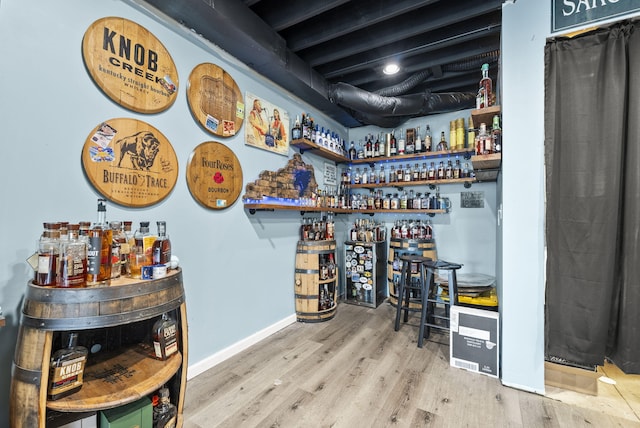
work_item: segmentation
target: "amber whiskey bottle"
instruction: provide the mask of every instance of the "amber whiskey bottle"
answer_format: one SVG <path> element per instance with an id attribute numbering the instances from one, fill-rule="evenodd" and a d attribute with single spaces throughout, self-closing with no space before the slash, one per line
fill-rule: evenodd
<path id="1" fill-rule="evenodd" d="M 178 330 L 176 322 L 167 313 L 163 313 L 160 319 L 154 324 L 152 332 L 152 337 L 154 348 L 155 357 L 161 360 L 165 360 L 178 351 Z"/>
<path id="2" fill-rule="evenodd" d="M 50 365 L 50 371 L 47 395 L 50 400 L 56 400 L 65 397 L 74 393 L 81 389 L 83 382 L 83 374 L 88 352 L 86 348 L 77 345 L 77 333 L 71 332 L 69 336 L 67 348 L 60 349 L 52 355 Z"/>
<path id="3" fill-rule="evenodd" d="M 153 265 L 158 264 L 169 265 L 171 258 L 171 243 L 169 238 L 166 232 L 166 221 L 157 221 L 157 229 L 158 233 L 157 238 L 154 242 L 152 249 Z"/>
<path id="4" fill-rule="evenodd" d="M 158 392 L 158 404 L 153 407 L 153 428 L 173 428 L 177 426 L 177 409 L 175 405 L 170 402 L 170 397 L 169 388 L 163 387 Z"/>

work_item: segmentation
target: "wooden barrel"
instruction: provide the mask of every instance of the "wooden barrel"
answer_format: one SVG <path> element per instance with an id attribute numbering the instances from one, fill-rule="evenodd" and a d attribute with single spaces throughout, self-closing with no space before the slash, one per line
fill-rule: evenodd
<path id="1" fill-rule="evenodd" d="M 394 268 L 394 260 L 398 263 L 397 258 L 403 255 L 417 255 L 430 258 L 437 261 L 437 254 L 435 240 L 431 239 L 411 239 L 391 238 L 389 242 L 388 265 L 387 271 L 388 275 L 389 302 L 395 307 L 397 304 L 397 296 L 395 282 L 399 280 L 401 274 L 400 270 L 402 266 L 400 264 Z M 420 302 L 415 303 L 411 301 L 410 307 L 421 308 Z"/>
<path id="2" fill-rule="evenodd" d="M 155 390 L 154 380 L 165 382 L 175 374 L 179 375 L 177 403 L 181 414 L 184 397 L 184 386 L 186 382 L 187 335 L 186 310 L 181 270 L 175 270 L 163 279 L 143 281 L 126 278 L 112 280 L 111 286 L 69 289 L 38 286 L 28 283 L 22 311 L 22 317 L 13 361 L 10 400 L 10 419 L 12 427 L 45 427 L 47 407 L 54 405 L 71 412 L 96 410 L 125 404 Z M 100 403 L 98 398 L 94 397 L 93 401 L 77 398 L 88 386 L 68 398 L 71 403 L 66 403 L 65 399 L 47 403 L 47 390 L 49 374 L 49 361 L 51 356 L 54 332 L 89 330 L 128 325 L 156 317 L 173 310 L 178 310 L 178 324 L 180 328 L 180 339 L 181 357 L 165 364 L 160 363 L 155 371 L 133 385 L 127 385 L 127 391 L 116 391 L 111 394 L 112 401 Z M 140 385 L 146 381 L 145 391 L 140 391 Z M 139 353 L 134 360 L 139 362 L 141 358 Z M 88 376 L 85 367 L 85 383 Z M 140 367 L 131 366 L 136 370 L 140 371 Z M 158 363 L 149 359 L 151 364 Z"/>
<path id="3" fill-rule="evenodd" d="M 303 322 L 322 322 L 332 319 L 335 315 L 337 307 L 337 289 L 338 271 L 336 267 L 334 276 L 328 279 L 320 279 L 320 258 L 332 254 L 335 262 L 336 241 L 331 240 L 323 241 L 298 241 L 296 255 L 294 282 L 295 304 L 297 320 Z"/>

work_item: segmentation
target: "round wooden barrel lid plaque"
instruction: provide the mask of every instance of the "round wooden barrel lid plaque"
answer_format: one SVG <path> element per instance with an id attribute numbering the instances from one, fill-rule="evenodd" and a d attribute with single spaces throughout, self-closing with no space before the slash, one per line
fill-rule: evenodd
<path id="1" fill-rule="evenodd" d="M 98 192 L 111 201 L 127 207 L 146 207 L 162 201 L 173 189 L 177 181 L 179 164 L 175 152 L 169 141 L 159 130 L 144 122 L 128 118 L 116 118 L 103 122 L 91 131 L 84 144 L 81 157 L 85 174 Z"/>
<path id="2" fill-rule="evenodd" d="M 82 54 L 87 69 L 93 80 L 109 98 L 124 107 L 139 113 L 155 113 L 163 111 L 172 105 L 177 96 L 178 76 L 176 67 L 169 53 L 160 41 L 145 28 L 136 23 L 120 17 L 105 17 L 94 22 L 86 31 L 82 43 Z"/>
<path id="3" fill-rule="evenodd" d="M 242 190 L 243 179 L 241 166 L 235 154 L 228 147 L 221 143 L 210 141 L 198 145 L 190 155 L 187 167 L 187 183 L 192 196 L 203 206 L 213 209 L 225 209 L 236 201 Z"/>
<path id="4" fill-rule="evenodd" d="M 206 130 L 215 135 L 223 137 L 234 136 L 240 129 L 244 119 L 244 102 L 239 87 L 231 76 L 222 68 L 210 63 L 202 63 L 193 69 L 189 78 L 187 90 L 187 97 L 189 106 L 194 117 Z"/>

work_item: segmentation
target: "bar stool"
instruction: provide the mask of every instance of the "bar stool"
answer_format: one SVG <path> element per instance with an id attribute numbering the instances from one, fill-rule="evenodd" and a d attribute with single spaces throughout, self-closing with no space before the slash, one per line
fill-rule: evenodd
<path id="1" fill-rule="evenodd" d="M 404 309 L 404 322 L 408 322 L 408 312 L 421 312 L 423 310 L 416 305 L 423 302 L 428 293 L 426 264 L 433 260 L 427 257 L 416 255 L 406 254 L 398 257 L 402 263 L 400 280 L 396 291 L 398 299 L 396 309 L 396 313 L 394 329 L 398 331 L 400 327 L 400 319 Z M 418 347 L 422 347 L 422 343 L 419 339 Z M 417 304 L 411 308 L 411 303 Z M 412 274 L 419 274 L 417 277 Z M 421 329 L 421 335 L 424 330 Z"/>
<path id="2" fill-rule="evenodd" d="M 462 265 L 441 260 L 436 261 L 426 261 L 427 276 L 426 280 L 427 286 L 427 290 L 422 296 L 421 319 L 418 343 L 418 347 L 422 347 L 424 337 L 429 338 L 431 327 L 449 331 L 450 327 L 450 305 L 458 305 L 458 297 L 457 278 L 456 271 L 462 267 Z M 438 292 L 438 287 L 435 281 L 435 270 L 444 270 L 448 271 L 448 282 L 449 298 L 448 302 L 441 298 Z M 436 315 L 435 310 L 437 303 L 444 304 L 445 315 Z M 445 325 L 436 323 L 438 319 L 443 321 Z"/>

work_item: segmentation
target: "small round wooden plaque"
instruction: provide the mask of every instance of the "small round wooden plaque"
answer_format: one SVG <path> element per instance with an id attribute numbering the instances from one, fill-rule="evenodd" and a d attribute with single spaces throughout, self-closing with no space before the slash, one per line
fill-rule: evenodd
<path id="1" fill-rule="evenodd" d="M 244 120 L 244 101 L 238 86 L 232 77 L 221 67 L 208 63 L 202 63 L 193 69 L 188 80 L 187 97 L 190 109 L 194 117 L 208 132 L 221 137 L 230 137 L 239 132 Z"/>
<path id="2" fill-rule="evenodd" d="M 160 202 L 168 196 L 176 184 L 179 166 L 175 151 L 165 136 L 154 127 L 144 122 L 128 118 L 118 118 L 105 121 L 92 130 L 83 146 L 81 159 L 86 176 L 99 193 L 112 202 L 129 207 L 145 207 Z"/>
<path id="3" fill-rule="evenodd" d="M 236 201 L 242 190 L 243 180 L 241 166 L 236 156 L 228 147 L 221 143 L 210 141 L 198 145 L 190 155 L 187 167 L 187 183 L 192 196 L 203 206 L 213 209 L 224 209 L 230 206 Z"/>
<path id="4" fill-rule="evenodd" d="M 160 41 L 145 28 L 136 23 L 120 17 L 105 17 L 94 22 L 86 31 L 82 43 L 82 52 L 85 65 L 92 78 L 108 97 L 120 105 L 133 111 L 141 113 L 155 113 L 163 111 L 172 105 L 177 96 L 178 86 L 178 75 L 176 67 L 169 53 Z"/>

